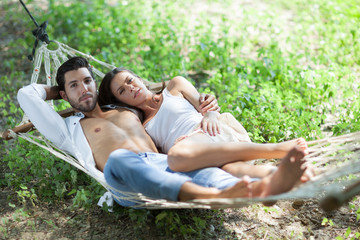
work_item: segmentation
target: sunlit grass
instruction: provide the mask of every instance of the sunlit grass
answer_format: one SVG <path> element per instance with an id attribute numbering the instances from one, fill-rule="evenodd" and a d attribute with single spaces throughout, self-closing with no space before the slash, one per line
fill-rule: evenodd
<path id="1" fill-rule="evenodd" d="M 322 137 L 323 126 L 337 134 L 360 130 L 359 80 L 360 46 L 360 7 L 356 0 L 262 1 L 205 1 L 144 1 L 97 1 L 90 1 L 40 1 L 25 1 L 39 23 L 49 20 L 48 32 L 50 39 L 57 40 L 106 62 L 132 69 L 141 76 L 154 82 L 180 75 L 190 78 L 204 92 L 211 92 L 216 95 L 223 111 L 231 113 L 245 126 L 254 142 L 277 142 L 301 136 L 309 140 Z M 103 189 L 92 181 L 89 187 L 87 177 L 73 170 L 41 150 L 21 140 L 1 143 L 2 162 L 9 170 L 2 184 L 13 188 L 18 191 L 22 183 L 42 201 L 55 202 L 65 198 L 73 198 L 76 206 L 91 206 L 97 200 L 94 196 L 102 193 Z M 15 98 L 18 88 L 29 83 L 32 66 L 26 59 L 35 41 L 31 33 L 35 26 L 18 3 L 8 0 L 3 2 L 1 21 L 7 32 L 0 33 L 3 38 L 0 42 L 3 60 L 0 79 L 0 108 L 2 129 L 14 127 L 22 117 Z M 49 188 L 45 187 L 50 178 L 56 182 Z M 146 214 L 138 214 L 142 220 Z M 6 36 L 14 36 L 10 41 Z M 203 221 L 197 220 L 199 227 Z"/>

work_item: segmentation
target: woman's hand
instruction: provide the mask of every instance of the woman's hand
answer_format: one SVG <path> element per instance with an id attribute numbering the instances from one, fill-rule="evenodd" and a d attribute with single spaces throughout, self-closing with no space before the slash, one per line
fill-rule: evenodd
<path id="1" fill-rule="evenodd" d="M 200 124 L 200 126 L 204 132 L 209 134 L 211 136 L 216 136 L 216 134 L 220 134 L 219 124 L 218 119 L 219 114 L 218 112 L 210 111 L 211 112 L 206 112 Z"/>
<path id="2" fill-rule="evenodd" d="M 213 111 L 219 112 L 220 111 L 220 107 L 218 105 L 217 98 L 216 100 L 215 96 L 208 94 L 202 94 L 204 93 L 200 94 L 200 100 L 199 98 L 200 103 L 200 107 L 199 105 L 202 114 L 204 115 L 206 112 Z"/>

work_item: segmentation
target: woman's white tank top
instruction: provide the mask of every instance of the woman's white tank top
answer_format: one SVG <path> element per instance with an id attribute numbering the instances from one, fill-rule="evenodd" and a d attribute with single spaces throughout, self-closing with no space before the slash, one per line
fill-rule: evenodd
<path id="1" fill-rule="evenodd" d="M 203 117 L 194 107 L 193 105 L 184 98 L 176 96 L 171 95 L 169 91 L 165 88 L 163 92 L 163 102 L 155 116 L 147 123 L 145 125 L 145 129 L 153 140 L 156 146 L 160 148 L 163 153 L 167 153 L 174 144 L 176 139 L 182 136 L 187 134 L 192 131 L 194 127 L 200 123 Z"/>

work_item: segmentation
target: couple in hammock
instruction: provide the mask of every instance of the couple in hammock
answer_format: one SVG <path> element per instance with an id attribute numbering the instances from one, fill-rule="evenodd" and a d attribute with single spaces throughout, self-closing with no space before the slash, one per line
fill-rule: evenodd
<path id="1" fill-rule="evenodd" d="M 53 87 L 37 84 L 27 86 L 19 90 L 18 100 L 22 108 L 37 129 L 47 138 L 61 149 L 75 156 L 88 171 L 100 177 L 105 177 L 107 183 L 113 188 L 123 192 L 141 193 L 146 196 L 176 201 L 185 201 L 195 199 L 249 197 L 264 197 L 289 191 L 300 180 L 307 181 L 303 157 L 306 153 L 306 142 L 300 139 L 278 144 L 256 144 L 249 142 L 212 142 L 211 137 L 201 132 L 209 132 L 209 135 L 221 135 L 223 131 L 222 123 L 206 119 L 213 114 L 219 119 L 216 113 L 207 113 L 205 120 L 200 120 L 202 131 L 196 131 L 173 146 L 169 146 L 169 168 L 167 155 L 158 153 L 157 148 L 143 127 L 137 115 L 125 108 L 103 111 L 98 103 L 97 88 L 90 65 L 83 57 L 73 57 L 59 67 L 56 78 L 58 86 Z M 184 92 L 183 87 L 190 86 L 184 79 L 178 77 L 171 81 L 162 94 L 154 95 L 141 86 L 141 79 L 128 71 L 118 73 L 114 70 L 106 76 L 111 80 L 102 84 L 108 85 L 115 98 L 119 96 L 131 96 L 133 101 L 144 100 L 143 105 L 120 99 L 130 105 L 142 108 L 147 101 L 155 111 L 150 111 L 144 106 L 145 124 L 150 124 L 153 117 L 159 115 L 159 107 L 165 103 L 164 93 L 183 100 L 189 99 L 195 108 L 201 110 L 198 93 L 192 95 Z M 44 100 L 60 99 L 67 100 L 77 113 L 63 120 Z M 283 158 L 276 171 L 268 168 L 255 169 L 250 165 L 246 166 L 241 162 L 257 158 Z M 135 204 L 132 200 L 117 200 L 122 206 L 131 206 Z M 181 107 L 177 105 L 172 108 Z"/>

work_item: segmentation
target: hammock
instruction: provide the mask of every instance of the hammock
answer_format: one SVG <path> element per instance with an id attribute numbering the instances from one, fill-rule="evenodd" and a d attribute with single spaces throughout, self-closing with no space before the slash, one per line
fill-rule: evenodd
<path id="1" fill-rule="evenodd" d="M 37 145 L 91 176 L 106 188 L 123 195 L 123 196 L 112 195 L 116 199 L 132 200 L 137 204 L 133 207 L 142 208 L 154 209 L 169 208 L 238 208 L 261 202 L 268 201 L 300 199 L 322 199 L 330 193 L 335 193 L 325 200 L 323 206 L 326 210 L 330 205 L 336 207 L 347 201 L 360 191 L 358 184 L 353 185 L 346 189 L 344 188 L 354 183 L 354 178 L 352 174 L 358 174 L 360 170 L 359 158 L 360 152 L 360 132 L 308 142 L 309 146 L 310 154 L 304 158 L 317 169 L 318 173 L 316 177 L 310 181 L 297 187 L 289 192 L 264 198 L 207 199 L 195 200 L 185 202 L 175 202 L 162 199 L 155 199 L 149 198 L 139 193 L 121 192 L 112 188 L 103 180 L 93 175 L 81 165 L 79 161 L 72 156 L 60 150 L 53 144 L 40 135 L 29 134 L 28 131 L 34 128 L 24 115 L 21 125 L 4 133 L 2 138 L 9 139 L 17 136 Z M 55 85 L 53 80 L 57 69 L 60 65 L 60 61 L 66 61 L 68 57 L 77 56 L 81 56 L 87 59 L 91 63 L 96 63 L 110 70 L 115 66 L 100 61 L 89 55 L 80 52 L 60 42 L 52 41 L 59 46 L 56 50 L 52 50 L 48 49 L 48 44 L 44 43 L 37 49 L 34 64 L 34 68 L 31 79 L 31 83 L 35 83 L 38 81 L 42 64 L 44 63 L 45 74 L 48 85 Z M 101 71 L 92 66 L 94 74 L 102 78 L 104 75 Z M 73 113 L 71 109 L 59 113 L 64 117 Z M 159 84 L 148 82 L 149 88 L 160 88 Z M 344 194 L 337 194 L 343 191 Z"/>
<path id="2" fill-rule="evenodd" d="M 4 132 L 3 138 L 7 140 L 16 137 L 20 137 L 48 151 L 94 178 L 108 190 L 122 194 L 121 198 L 119 195 L 112 194 L 115 199 L 131 200 L 137 204 L 132 207 L 153 209 L 170 208 L 202 208 L 206 209 L 213 208 L 238 208 L 261 202 L 270 201 L 300 199 L 320 199 L 328 196 L 322 203 L 322 207 L 326 210 L 330 210 L 339 206 L 360 192 L 360 182 L 354 183 L 353 176 L 358 174 L 360 170 L 359 158 L 360 152 L 360 132 L 309 142 L 308 143 L 311 154 L 308 155 L 304 158 L 318 170 L 317 176 L 312 180 L 300 185 L 289 192 L 264 198 L 254 198 L 210 199 L 194 200 L 186 202 L 176 202 L 163 199 L 157 199 L 149 198 L 139 193 L 121 192 L 109 186 L 104 179 L 97 176 L 91 173 L 76 159 L 72 156 L 60 150 L 53 144 L 40 135 L 28 134 L 34 127 L 24 114 L 22 122 L 18 126 L 11 130 Z M 76 50 L 62 43 L 55 41 L 50 41 L 46 33 L 47 21 L 39 25 L 30 13 L 23 2 L 19 0 L 37 27 L 32 33 L 36 38 L 34 47 L 29 59 L 32 60 L 35 54 L 34 67 L 31 79 L 31 83 L 37 83 L 41 72 L 42 63 L 44 64 L 46 83 L 51 86 L 55 84 L 55 75 L 59 66 L 70 57 L 77 56 L 81 56 L 87 59 L 91 63 L 97 64 L 109 70 L 116 68 L 113 65 L 100 61 L 89 55 Z M 155 91 L 161 88 L 163 84 L 145 81 L 145 83 L 150 89 Z M 67 117 L 73 113 L 73 109 L 68 109 L 58 113 L 63 117 Z M 103 79 L 104 74 L 92 65 L 94 74 Z M 58 46 L 56 50 L 50 50 L 47 45 L 53 42 Z M 37 47 L 39 41 L 42 45 L 38 48 Z"/>

